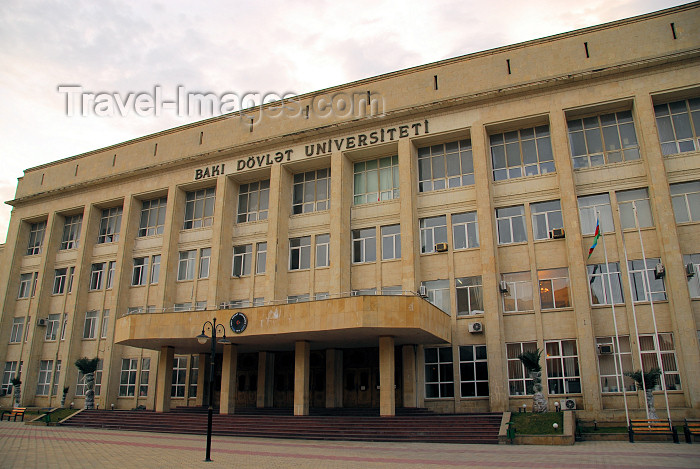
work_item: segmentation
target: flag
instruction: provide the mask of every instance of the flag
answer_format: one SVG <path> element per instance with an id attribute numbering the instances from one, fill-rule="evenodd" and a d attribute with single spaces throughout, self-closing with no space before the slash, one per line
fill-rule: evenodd
<path id="1" fill-rule="evenodd" d="M 589 249 L 589 253 L 588 258 L 589 260 L 593 252 L 597 245 L 599 239 L 601 235 L 600 232 L 599 219 L 597 219 L 596 227 L 594 235 L 593 243 Z"/>

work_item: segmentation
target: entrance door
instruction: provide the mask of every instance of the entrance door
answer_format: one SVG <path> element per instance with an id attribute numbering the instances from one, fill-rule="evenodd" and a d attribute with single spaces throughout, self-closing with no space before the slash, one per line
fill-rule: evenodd
<path id="1" fill-rule="evenodd" d="M 293 407 L 294 377 L 294 352 L 275 352 L 274 369 L 274 382 L 273 407 L 280 408 L 289 408 Z"/>
<path id="2" fill-rule="evenodd" d="M 237 376 L 237 386 L 236 405 L 240 407 L 255 407 L 257 403 L 257 372 L 247 371 L 240 371 Z"/>

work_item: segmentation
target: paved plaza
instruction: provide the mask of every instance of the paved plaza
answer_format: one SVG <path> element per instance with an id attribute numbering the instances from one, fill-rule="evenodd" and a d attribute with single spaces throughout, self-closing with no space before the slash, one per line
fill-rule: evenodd
<path id="1" fill-rule="evenodd" d="M 24 425 L 18 422 L 1 422 L 0 427 L 0 467 L 5 468 L 142 468 L 209 468 L 220 467 L 243 468 L 398 468 L 402 469 L 451 467 L 488 468 L 666 468 L 700 468 L 700 444 L 601 442 L 578 443 L 574 446 L 522 446 L 415 443 L 333 442 L 303 440 L 283 440 L 252 438 L 213 437 L 211 463 L 204 463 L 205 437 L 198 435 L 167 434 Z"/>

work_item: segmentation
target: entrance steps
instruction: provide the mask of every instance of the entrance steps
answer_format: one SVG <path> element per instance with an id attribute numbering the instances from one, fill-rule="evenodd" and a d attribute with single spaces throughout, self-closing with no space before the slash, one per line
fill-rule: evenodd
<path id="1" fill-rule="evenodd" d="M 397 409 L 397 416 L 380 418 L 378 409 L 313 409 L 309 416 L 293 416 L 290 409 L 273 409 L 237 409 L 235 414 L 224 415 L 216 413 L 213 417 L 213 435 L 225 436 L 365 441 L 400 441 L 497 444 L 502 413 L 457 414 L 437 414 L 425 409 Z M 207 407 L 177 408 L 170 412 L 91 410 L 86 410 L 75 415 L 62 424 L 79 427 L 190 434 L 207 434 Z"/>

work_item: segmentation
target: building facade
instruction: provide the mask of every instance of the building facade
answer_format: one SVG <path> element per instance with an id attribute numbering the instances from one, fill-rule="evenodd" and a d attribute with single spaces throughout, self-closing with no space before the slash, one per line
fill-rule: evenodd
<path id="1" fill-rule="evenodd" d="M 542 349 L 542 383 L 551 408 L 555 401 L 577 407 L 584 415 L 611 420 L 644 413 L 644 396 L 622 372 L 660 367 L 663 378 L 655 402 L 662 416 L 668 406 L 674 418 L 700 414 L 700 38 L 700 3 L 404 70 L 181 127 L 26 170 L 18 185 L 0 273 L 2 405 L 11 405 L 12 377 L 20 376 L 22 405 L 55 406 L 67 387 L 67 403 L 82 406 L 86 385 L 73 364 L 80 357 L 99 357 L 96 398 L 99 407 L 167 409 L 207 403 L 211 346 L 195 339 L 215 316 L 231 344 L 217 344 L 212 402 L 225 414 L 239 407 L 289 407 L 302 416 L 313 407 L 373 407 L 390 416 L 400 407 L 427 407 L 443 413 L 513 410 L 532 403 L 532 382 L 517 357 L 524 351 Z M 235 313 L 243 313 L 246 328 L 231 321 Z"/>

